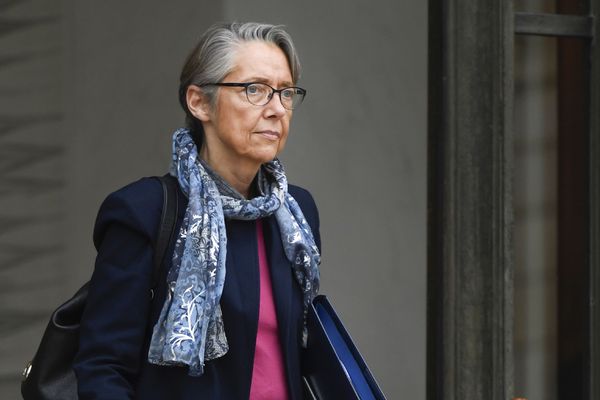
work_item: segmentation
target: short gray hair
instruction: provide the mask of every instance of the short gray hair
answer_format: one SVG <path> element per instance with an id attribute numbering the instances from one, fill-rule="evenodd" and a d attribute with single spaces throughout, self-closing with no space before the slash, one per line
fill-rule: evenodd
<path id="1" fill-rule="evenodd" d="M 203 138 L 203 131 L 201 123 L 191 113 L 187 106 L 186 96 L 187 88 L 191 85 L 200 86 L 204 84 L 221 82 L 234 68 L 235 47 L 242 43 L 256 40 L 274 44 L 282 50 L 287 59 L 294 84 L 298 83 L 301 68 L 298 56 L 291 38 L 281 25 L 274 25 L 252 22 L 240 23 L 235 22 L 226 24 L 222 23 L 213 25 L 203 34 L 198 43 L 187 58 L 180 76 L 179 101 L 186 114 L 186 125 L 190 129 L 199 149 Z M 216 94 L 218 87 L 206 87 L 202 90 L 214 107 L 216 103 Z"/>

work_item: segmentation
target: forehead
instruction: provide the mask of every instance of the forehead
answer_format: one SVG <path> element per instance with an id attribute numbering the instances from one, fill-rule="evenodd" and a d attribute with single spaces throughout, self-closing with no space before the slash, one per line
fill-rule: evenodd
<path id="1" fill-rule="evenodd" d="M 249 42 L 243 42 L 238 45 L 234 57 L 234 67 L 232 71 L 228 76 L 229 79 L 250 80 L 266 81 L 275 84 L 285 83 L 292 84 L 292 78 L 290 68 L 285 54 L 276 44 L 259 41 L 251 41 Z"/>

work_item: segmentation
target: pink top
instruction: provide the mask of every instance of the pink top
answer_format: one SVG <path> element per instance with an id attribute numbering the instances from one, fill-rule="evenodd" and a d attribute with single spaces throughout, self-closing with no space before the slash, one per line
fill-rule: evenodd
<path id="1" fill-rule="evenodd" d="M 285 367 L 279 339 L 279 332 L 271 281 L 264 240 L 262 221 L 258 219 L 256 224 L 258 243 L 258 252 L 260 283 L 260 295 L 258 329 L 257 334 L 250 394 L 249 400 L 288 400 L 287 382 L 285 376 Z"/>

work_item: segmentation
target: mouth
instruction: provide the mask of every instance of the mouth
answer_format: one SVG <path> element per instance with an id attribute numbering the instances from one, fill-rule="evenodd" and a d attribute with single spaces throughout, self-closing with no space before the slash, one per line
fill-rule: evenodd
<path id="1" fill-rule="evenodd" d="M 275 131 L 267 130 L 263 130 L 265 131 L 260 131 L 254 132 L 270 140 L 277 140 L 279 139 L 281 135 L 279 132 Z"/>

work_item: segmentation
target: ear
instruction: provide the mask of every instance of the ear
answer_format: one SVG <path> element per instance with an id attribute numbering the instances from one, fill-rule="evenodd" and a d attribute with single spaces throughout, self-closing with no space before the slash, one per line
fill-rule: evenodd
<path id="1" fill-rule="evenodd" d="M 211 118 L 211 106 L 206 95 L 202 91 L 200 87 L 194 85 L 190 85 L 187 89 L 186 94 L 186 100 L 188 108 L 193 116 L 203 122 L 208 122 Z"/>

